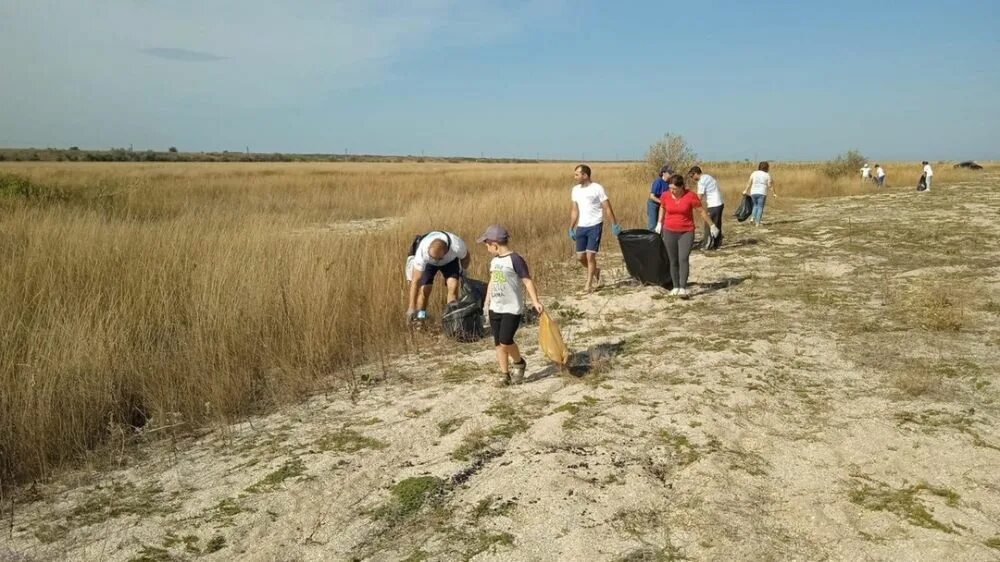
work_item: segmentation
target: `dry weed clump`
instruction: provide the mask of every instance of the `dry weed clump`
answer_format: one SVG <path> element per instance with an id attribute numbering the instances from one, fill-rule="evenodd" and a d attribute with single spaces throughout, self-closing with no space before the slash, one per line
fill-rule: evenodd
<path id="1" fill-rule="evenodd" d="M 939 332 L 958 332 L 965 328 L 968 320 L 967 313 L 970 297 L 963 289 L 940 282 L 919 281 L 902 290 L 891 294 L 891 309 L 896 317 L 910 327 Z"/>
<path id="2" fill-rule="evenodd" d="M 571 247 L 565 236 L 574 163 L 520 164 L 210 164 L 3 163 L 0 172 L 0 326 L 0 475 L 5 480 L 38 476 L 119 434 L 169 426 L 180 430 L 249 414 L 346 378 L 356 364 L 408 350 L 411 343 L 404 326 L 403 263 L 412 235 L 443 227 L 472 241 L 488 223 L 503 223 L 511 230 L 515 247 L 525 256 L 545 298 L 553 295 L 546 289 L 571 263 Z M 594 165 L 595 179 L 606 186 L 624 227 L 644 225 L 647 184 L 626 181 L 627 163 Z M 771 167 L 780 193 L 787 197 L 828 195 L 817 164 L 778 164 Z M 754 164 L 740 162 L 703 165 L 721 180 L 728 202 L 734 204 Z M 472 276 L 484 277 L 488 254 L 473 246 Z M 949 304 L 922 307 L 938 311 L 932 324 L 949 326 Z M 444 296 L 438 291 L 433 306 L 440 307 Z"/>

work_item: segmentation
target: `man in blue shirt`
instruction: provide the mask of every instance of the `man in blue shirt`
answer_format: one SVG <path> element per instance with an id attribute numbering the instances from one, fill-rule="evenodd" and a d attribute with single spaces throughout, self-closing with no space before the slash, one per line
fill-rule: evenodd
<path id="1" fill-rule="evenodd" d="M 660 196 L 669 189 L 668 179 L 674 173 L 672 168 L 668 162 L 660 169 L 660 176 L 653 181 L 651 187 L 647 203 L 647 225 L 648 230 L 654 231 L 656 227 L 658 219 L 660 203 Z"/>

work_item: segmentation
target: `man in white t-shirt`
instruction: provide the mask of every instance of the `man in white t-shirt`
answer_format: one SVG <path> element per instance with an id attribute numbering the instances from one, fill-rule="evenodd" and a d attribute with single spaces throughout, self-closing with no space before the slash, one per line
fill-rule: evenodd
<path id="1" fill-rule="evenodd" d="M 460 280 L 462 271 L 468 268 L 471 258 L 465 242 L 455 234 L 445 231 L 432 231 L 422 236 L 412 249 L 413 253 L 408 259 L 406 270 L 410 285 L 407 314 L 407 319 L 417 319 L 422 320 L 426 318 L 426 304 L 431 291 L 434 278 L 439 271 L 445 279 L 447 288 L 447 299 L 449 303 L 457 300 Z"/>
<path id="2" fill-rule="evenodd" d="M 930 191 L 931 187 L 932 179 L 933 175 L 933 171 L 928 161 L 922 161 L 923 168 L 923 172 L 922 174 L 924 178 L 926 186 L 926 191 Z"/>
<path id="3" fill-rule="evenodd" d="M 876 164 L 874 173 L 875 177 L 876 187 L 880 188 L 884 187 L 885 178 L 886 174 L 884 170 L 880 165 L 881 164 Z"/>
<path id="4" fill-rule="evenodd" d="M 574 179 L 578 182 L 572 189 L 571 198 L 572 202 L 569 238 L 575 241 L 576 252 L 581 264 L 587 268 L 586 292 L 590 292 L 600 281 L 600 270 L 597 266 L 597 255 L 599 251 L 605 213 L 612 222 L 612 233 L 617 237 L 621 230 L 607 195 L 602 185 L 591 181 L 591 170 L 589 166 L 581 164 L 574 169 Z"/>
<path id="5" fill-rule="evenodd" d="M 704 173 L 699 166 L 693 166 L 688 173 L 689 177 L 697 182 L 697 192 L 712 222 L 706 223 L 703 235 L 705 240 L 712 239 L 710 244 L 705 249 L 718 249 L 722 242 L 722 219 L 724 207 L 724 202 L 718 182 L 713 176 Z M 720 233 L 713 239 L 710 234 L 710 223 L 715 225 Z"/>
<path id="6" fill-rule="evenodd" d="M 871 169 L 868 163 L 865 163 L 861 169 L 861 178 L 862 182 L 869 182 L 871 179 Z"/>

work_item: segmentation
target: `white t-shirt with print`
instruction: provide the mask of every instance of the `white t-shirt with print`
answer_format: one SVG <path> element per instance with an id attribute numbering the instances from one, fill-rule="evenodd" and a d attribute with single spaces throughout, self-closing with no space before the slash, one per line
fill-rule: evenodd
<path id="1" fill-rule="evenodd" d="M 766 195 L 769 187 L 771 186 L 771 177 L 768 172 L 758 170 L 753 172 L 750 176 L 751 187 L 750 194 L 755 194 Z"/>
<path id="2" fill-rule="evenodd" d="M 724 202 L 721 193 L 717 180 L 713 177 L 707 174 L 701 174 L 697 187 L 697 193 L 702 199 L 704 205 L 708 208 L 722 206 Z"/>
<path id="3" fill-rule="evenodd" d="M 572 188 L 571 200 L 577 205 L 579 210 L 578 227 L 587 227 L 597 225 L 603 223 L 603 202 L 607 201 L 608 197 L 602 185 L 596 182 L 592 182 L 585 186 L 578 184 Z"/>
<path id="4" fill-rule="evenodd" d="M 490 265 L 490 312 L 519 315 L 523 313 L 525 301 L 522 280 L 531 278 L 525 260 L 518 254 L 513 252 L 504 256 L 497 256 L 492 259 Z"/>
<path id="5" fill-rule="evenodd" d="M 865 165 L 865 166 L 861 168 L 861 174 L 862 178 L 866 178 L 870 177 L 870 170 L 869 166 Z"/>
<path id="6" fill-rule="evenodd" d="M 446 237 L 445 232 L 439 231 L 434 231 L 425 235 L 419 244 L 415 253 L 413 263 L 413 267 L 418 270 L 424 271 L 427 265 L 442 266 L 447 264 L 457 259 L 464 259 L 468 254 L 466 243 L 459 237 L 452 233 L 448 232 Z M 431 257 L 428 250 L 432 241 L 440 239 L 446 242 L 450 236 L 451 243 L 448 251 L 441 260 L 436 260 Z"/>
<path id="7" fill-rule="evenodd" d="M 886 176 L 885 172 L 883 168 L 881 167 L 876 167 L 875 170 L 875 174 L 877 178 L 881 178 Z"/>
<path id="8" fill-rule="evenodd" d="M 928 164 L 923 166 L 923 172 L 928 178 L 933 176 L 933 171 L 930 165 Z"/>

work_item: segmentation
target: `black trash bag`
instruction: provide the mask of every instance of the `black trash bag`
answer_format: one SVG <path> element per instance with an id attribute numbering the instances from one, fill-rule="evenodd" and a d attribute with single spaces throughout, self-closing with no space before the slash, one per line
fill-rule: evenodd
<path id="1" fill-rule="evenodd" d="M 697 249 L 705 251 L 709 250 L 713 250 L 717 248 L 720 242 L 718 238 L 709 234 L 698 241 L 697 245 Z"/>
<path id="2" fill-rule="evenodd" d="M 743 222 L 752 215 L 753 209 L 753 199 L 748 195 L 744 194 L 740 202 L 735 211 L 734 216 L 739 222 Z"/>
<path id="3" fill-rule="evenodd" d="M 447 304 L 442 315 L 442 330 L 447 337 L 462 342 L 473 342 L 482 339 L 487 333 L 483 311 L 485 297 L 486 283 L 472 279 L 463 278 L 459 298 L 455 301 Z"/>
<path id="4" fill-rule="evenodd" d="M 461 279 L 460 298 L 468 296 L 480 304 L 481 309 L 485 304 L 487 285 L 485 282 L 469 278 L 463 276 Z"/>
<path id="5" fill-rule="evenodd" d="M 621 232 L 617 238 L 622 252 L 627 270 L 631 276 L 644 284 L 657 285 L 668 289 L 672 289 L 668 255 L 660 235 L 655 232 L 644 229 L 629 229 Z"/>
<path id="6" fill-rule="evenodd" d="M 926 177 L 923 173 L 919 179 L 916 188 L 917 191 L 927 191 Z"/>

